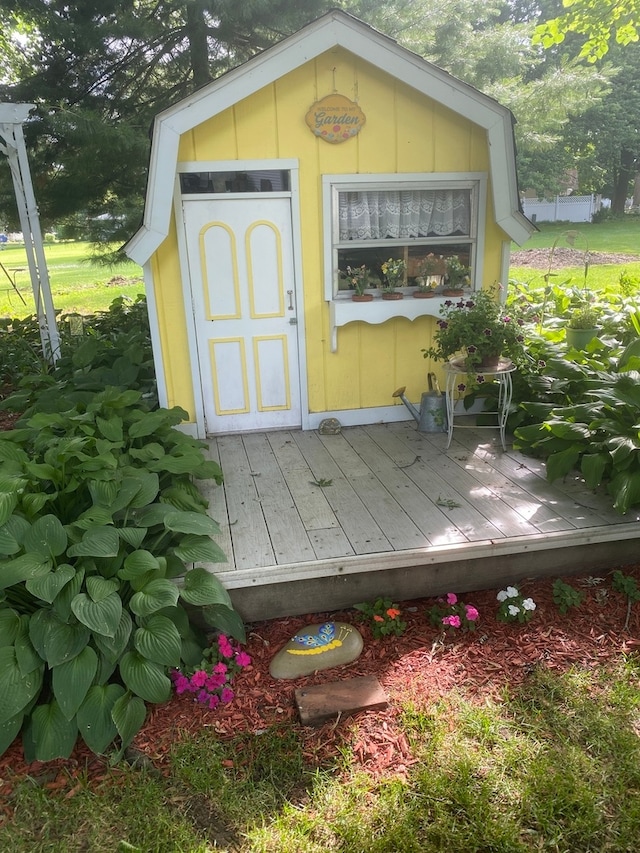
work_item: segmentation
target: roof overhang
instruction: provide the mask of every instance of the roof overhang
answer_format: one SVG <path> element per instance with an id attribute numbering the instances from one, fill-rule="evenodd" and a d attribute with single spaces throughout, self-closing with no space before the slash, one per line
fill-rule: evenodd
<path id="1" fill-rule="evenodd" d="M 144 218 L 141 227 L 124 248 L 127 255 L 141 265 L 147 261 L 167 236 L 170 224 L 174 185 L 166 176 L 175 174 L 180 139 L 183 134 L 338 45 L 483 128 L 488 138 L 493 199 L 497 223 L 519 245 L 536 229 L 521 212 L 518 195 L 511 111 L 493 99 L 401 46 L 394 40 L 345 12 L 334 10 L 207 85 L 155 117 Z"/>

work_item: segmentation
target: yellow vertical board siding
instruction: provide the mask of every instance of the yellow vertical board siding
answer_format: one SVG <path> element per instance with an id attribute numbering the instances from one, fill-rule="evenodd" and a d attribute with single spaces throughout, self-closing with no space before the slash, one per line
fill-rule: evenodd
<path id="1" fill-rule="evenodd" d="M 183 292 L 181 285 L 181 278 L 175 224 L 172 216 L 172 223 L 169 235 L 156 252 L 152 260 L 155 298 L 164 369 L 164 378 L 167 391 L 167 402 L 169 407 L 177 405 L 188 411 L 190 423 L 195 421 L 195 404 L 193 388 L 193 382 L 199 380 L 190 363 Z"/>
<path id="2" fill-rule="evenodd" d="M 401 384 L 415 395 L 425 388 L 428 365 L 419 350 L 429 346 L 435 325 L 433 318 L 421 318 L 413 322 L 400 318 L 376 326 L 357 322 L 338 329 L 338 352 L 330 352 L 329 310 L 323 296 L 323 247 L 322 174 L 378 173 L 487 171 L 489 159 L 485 131 L 373 66 L 339 48 L 318 57 L 194 129 L 180 141 L 180 158 L 206 160 L 296 158 L 299 164 L 302 281 L 305 322 L 306 364 L 309 405 L 311 412 L 391 405 L 391 392 Z M 335 90 L 358 102 L 366 117 L 366 124 L 358 136 L 335 146 L 315 137 L 305 123 L 305 114 L 314 102 Z M 167 381 L 176 400 L 192 399 L 185 334 L 179 346 L 172 346 Z M 484 283 L 496 280 L 500 266 L 500 230 L 487 221 Z M 175 284 L 179 277 L 168 275 L 166 261 L 156 267 L 162 270 L 160 289 L 168 288 L 167 303 L 173 306 L 177 296 L 183 316 L 182 296 Z M 175 322 L 161 330 L 164 352 L 169 355 L 168 340 L 176 341 Z M 162 249 L 164 257 L 170 254 L 168 239 Z M 177 314 L 168 308 L 172 321 Z"/>

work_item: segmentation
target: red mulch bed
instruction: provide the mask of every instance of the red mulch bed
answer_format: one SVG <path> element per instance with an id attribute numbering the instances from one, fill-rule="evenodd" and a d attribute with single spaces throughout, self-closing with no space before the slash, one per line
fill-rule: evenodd
<path id="1" fill-rule="evenodd" d="M 496 590 L 465 594 L 464 601 L 477 607 L 481 616 L 475 633 L 444 636 L 428 623 L 425 613 L 434 599 L 406 602 L 401 606 L 408 625 L 404 636 L 374 640 L 368 627 L 356 621 L 356 610 L 278 619 L 251 625 L 246 648 L 253 662 L 235 681 L 236 698 L 221 710 L 209 711 L 186 696 L 172 698 L 168 703 L 152 708 L 132 747 L 161 773 L 169 774 L 169 750 L 184 733 L 194 733 L 208 727 L 224 740 L 245 733 L 257 733 L 273 725 L 294 726 L 302 736 L 308 761 L 314 765 L 334 758 L 341 743 L 352 743 L 356 762 L 375 776 L 394 774 L 402 776 L 413 762 L 410 747 L 397 723 L 400 705 L 408 700 L 422 708 L 455 689 L 478 703 L 497 694 L 505 684 L 516 685 L 523 681 L 538 663 L 561 672 L 574 665 L 585 667 L 607 666 L 622 654 L 640 649 L 640 603 L 633 606 L 628 629 L 624 630 L 628 604 L 624 595 L 611 591 L 611 576 L 605 573 L 603 583 L 589 586 L 588 579 L 567 579 L 587 592 L 583 604 L 561 616 L 552 599 L 552 580 L 532 580 L 518 585 L 521 591 L 533 597 L 538 607 L 531 622 L 525 625 L 499 623 L 495 618 L 497 607 Z M 275 653 L 304 625 L 329 618 L 356 623 L 366 642 L 361 657 L 352 663 L 296 680 L 274 680 L 269 673 L 269 663 Z M 315 728 L 300 725 L 293 696 L 297 687 L 366 675 L 376 675 L 389 697 L 387 710 L 362 713 Z M 108 776 L 107 762 L 79 746 L 70 759 L 25 765 L 19 739 L 0 759 L 0 816 L 11 817 L 11 789 L 26 775 L 39 780 L 44 787 L 72 797 L 79 786 L 78 778 L 85 770 L 94 784 Z M 621 568 L 640 583 L 640 565 Z"/>

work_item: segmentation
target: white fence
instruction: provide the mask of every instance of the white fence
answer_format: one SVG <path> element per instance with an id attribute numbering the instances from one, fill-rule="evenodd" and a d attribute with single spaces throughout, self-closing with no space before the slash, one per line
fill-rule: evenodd
<path id="1" fill-rule="evenodd" d="M 601 209 L 601 197 L 597 195 L 588 195 L 586 196 L 558 196 L 553 200 L 543 200 L 526 198 L 522 199 L 523 213 L 533 222 L 543 221 L 548 222 L 562 221 L 575 222 L 590 222 L 594 213 Z"/>

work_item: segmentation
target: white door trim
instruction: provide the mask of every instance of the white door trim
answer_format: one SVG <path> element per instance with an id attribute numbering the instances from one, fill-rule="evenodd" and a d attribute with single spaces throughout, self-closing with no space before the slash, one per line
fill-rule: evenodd
<path id="1" fill-rule="evenodd" d="M 174 214 L 176 222 L 177 239 L 190 361 L 192 366 L 192 382 L 195 410 L 191 415 L 195 421 L 197 438 L 206 438 L 205 415 L 195 318 L 192 297 L 189 262 L 186 243 L 179 173 L 187 171 L 212 171 L 274 169 L 287 169 L 290 174 L 290 187 L 291 212 L 294 286 L 295 292 L 295 302 L 298 307 L 296 332 L 298 348 L 300 399 L 302 428 L 309 429 L 308 388 L 306 362 L 304 303 L 302 281 L 300 203 L 298 160 L 289 159 L 277 160 L 254 160 L 181 162 L 175 177 L 174 196 Z M 225 194 L 225 198 L 251 198 L 253 194 Z M 212 198 L 212 195 L 200 195 L 189 198 Z M 283 196 L 282 192 L 273 194 Z"/>

